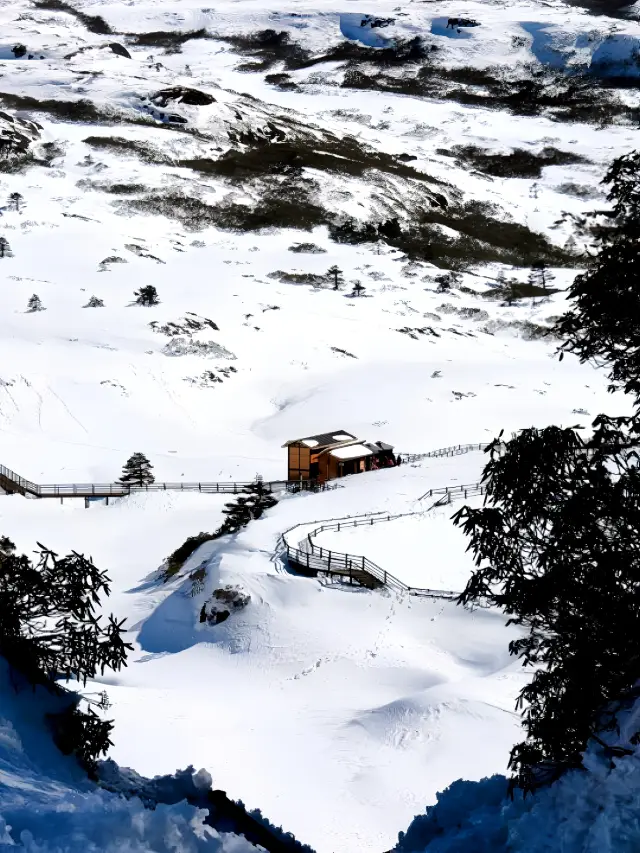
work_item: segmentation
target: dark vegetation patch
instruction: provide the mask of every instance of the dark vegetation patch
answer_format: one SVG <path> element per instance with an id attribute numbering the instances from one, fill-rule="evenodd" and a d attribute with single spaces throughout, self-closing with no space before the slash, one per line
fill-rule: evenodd
<path id="1" fill-rule="evenodd" d="M 326 249 L 320 247 L 313 243 L 304 242 L 294 244 L 287 249 L 292 253 L 311 254 L 319 254 L 326 253 Z"/>
<path id="2" fill-rule="evenodd" d="M 141 184 L 125 183 L 113 183 L 96 181 L 92 181 L 87 179 L 84 179 L 77 182 L 76 186 L 83 189 L 101 191 L 108 194 L 119 195 L 135 195 L 140 194 L 146 191 L 147 187 Z"/>
<path id="3" fill-rule="evenodd" d="M 167 54 L 179 53 L 183 44 L 190 40 L 199 39 L 206 39 L 210 37 L 205 28 L 188 31 L 158 31 L 132 34 L 128 34 L 128 41 L 136 46 L 145 47 L 163 48 Z"/>
<path id="4" fill-rule="evenodd" d="M 310 53 L 291 40 L 290 36 L 286 31 L 277 32 L 271 28 L 251 34 L 231 36 L 217 36 L 220 40 L 231 44 L 235 51 L 245 57 L 251 57 L 255 60 L 247 70 L 260 71 L 268 71 L 274 64 L 283 62 L 287 68 L 303 67 L 299 64 L 308 60 Z"/>
<path id="5" fill-rule="evenodd" d="M 171 102 L 177 102 L 195 106 L 204 106 L 209 105 L 215 102 L 215 98 L 207 93 L 187 87 L 179 86 L 176 86 L 161 90 L 150 96 L 150 100 L 157 106 L 165 108 Z"/>
<path id="6" fill-rule="evenodd" d="M 316 287 L 327 287 L 327 276 L 310 273 L 295 273 L 278 270 L 268 274 L 267 278 L 275 279 L 283 283 L 299 285 L 310 285 Z"/>
<path id="7" fill-rule="evenodd" d="M 544 115 L 553 120 L 601 125 L 612 123 L 637 126 L 640 119 L 640 109 L 628 106 L 611 91 L 613 81 L 605 81 L 586 74 L 570 76 L 553 73 L 547 69 L 533 70 L 531 79 L 511 79 L 473 68 L 446 69 L 427 61 L 420 66 L 415 75 L 392 75 L 374 68 L 370 63 L 347 68 L 341 85 L 346 88 L 381 91 L 438 99 L 452 100 L 465 105 L 504 110 L 514 115 L 533 116 Z"/>
<path id="8" fill-rule="evenodd" d="M 189 537 L 170 555 L 166 559 L 162 577 L 165 582 L 178 573 L 189 558 L 202 544 L 219 538 L 221 534 L 219 531 L 215 533 L 210 533 L 202 532 L 194 536 Z"/>
<path id="9" fill-rule="evenodd" d="M 300 91 L 300 88 L 296 82 L 291 79 L 290 75 L 283 73 L 278 73 L 274 74 L 267 74 L 265 77 L 265 82 L 278 88 L 283 91 Z"/>
<path id="10" fill-rule="evenodd" d="M 542 169 L 548 166 L 559 165 L 565 165 L 589 162 L 587 158 L 573 153 L 562 151 L 550 146 L 544 148 L 538 153 L 520 148 L 516 148 L 507 154 L 493 153 L 473 145 L 457 146 L 450 149 L 437 149 L 436 153 L 447 156 L 455 156 L 464 162 L 485 173 L 493 176 L 507 178 L 511 177 L 520 178 L 540 178 L 542 174 Z"/>
<path id="11" fill-rule="evenodd" d="M 114 152 L 130 154 L 137 157 L 147 163 L 154 164 L 168 164 L 174 162 L 152 145 L 145 143 L 120 137 L 102 136 L 90 136 L 82 140 L 85 144 L 96 150 L 105 150 Z"/>
<path id="12" fill-rule="evenodd" d="M 241 178 L 271 174 L 298 174 L 304 169 L 312 169 L 361 178 L 371 170 L 424 182 L 444 184 L 444 182 L 418 170 L 392 155 L 363 147 L 359 141 L 352 137 L 316 139 L 310 137 L 275 143 L 263 142 L 245 150 L 230 150 L 217 159 L 198 158 L 179 161 L 178 165 L 208 174 L 224 177 Z M 443 197 L 439 196 L 438 202 L 443 204 Z"/>
<path id="13" fill-rule="evenodd" d="M 212 226 L 231 231 L 255 231 L 273 228 L 294 228 L 309 231 L 316 227 L 327 223 L 327 212 L 313 202 L 313 196 L 320 190 L 317 186 L 312 194 L 310 186 L 314 182 L 306 182 L 307 185 L 285 183 L 267 188 L 256 205 L 242 205 L 233 202 L 212 206 L 184 192 L 152 193 L 141 199 L 133 199 L 126 202 L 128 209 L 150 214 L 162 215 L 178 220 L 187 230 L 196 231 Z"/>
<path id="14" fill-rule="evenodd" d="M 545 288 L 526 282 L 522 283 L 512 282 L 511 283 L 492 288 L 481 295 L 486 299 L 497 301 L 515 301 L 526 298 L 542 298 L 559 292 L 558 288 L 549 287 Z"/>
<path id="15" fill-rule="evenodd" d="M 575 255 L 550 243 L 545 236 L 530 230 L 522 224 L 501 219 L 497 206 L 473 200 L 464 204 L 452 204 L 448 208 L 424 207 L 414 211 L 410 224 L 400 226 L 395 220 L 385 223 L 384 232 L 368 223 L 359 223 L 353 220 L 334 221 L 329 224 L 329 234 L 336 242 L 354 244 L 370 242 L 383 238 L 388 244 L 402 251 L 412 260 L 421 260 L 451 269 L 463 269 L 468 265 L 497 262 L 519 266 L 530 266 L 535 260 L 543 260 L 550 266 L 573 266 L 577 260 Z M 455 237 L 444 233 L 439 226 L 445 226 L 459 232 Z"/>
<path id="16" fill-rule="evenodd" d="M 114 115 L 100 110 L 90 101 L 84 99 L 73 101 L 46 99 L 42 100 L 27 96 L 22 96 L 12 93 L 0 92 L 0 101 L 4 107 L 15 109 L 43 112 L 62 120 L 77 122 L 97 123 L 106 119 L 113 121 Z"/>
<path id="17" fill-rule="evenodd" d="M 36 8 L 44 10 L 64 12 L 74 16 L 78 20 L 83 23 L 87 30 L 95 34 L 102 35 L 112 34 L 113 31 L 109 24 L 99 15 L 89 15 L 77 9 L 70 4 L 60 0 L 35 0 L 34 4 Z"/>

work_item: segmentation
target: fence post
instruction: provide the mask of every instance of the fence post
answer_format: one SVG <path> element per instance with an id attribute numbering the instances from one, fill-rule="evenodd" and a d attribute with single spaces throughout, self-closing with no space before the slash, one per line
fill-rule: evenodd
<path id="1" fill-rule="evenodd" d="M 328 568 L 329 572 L 331 568 L 331 555 L 332 553 L 330 549 L 328 552 Z"/>
<path id="2" fill-rule="evenodd" d="M 309 554 L 307 551 L 306 558 L 307 569 L 309 569 Z"/>
<path id="3" fill-rule="evenodd" d="M 320 556 L 321 560 L 323 556 L 323 549 L 324 548 L 320 547 Z"/>
<path id="4" fill-rule="evenodd" d="M 364 572 L 365 566 L 365 557 L 363 554 L 362 559 L 362 568 Z"/>

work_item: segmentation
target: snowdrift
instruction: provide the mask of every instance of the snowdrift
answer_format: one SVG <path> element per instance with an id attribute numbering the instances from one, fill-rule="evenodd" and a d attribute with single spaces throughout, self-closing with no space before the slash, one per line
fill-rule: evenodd
<path id="1" fill-rule="evenodd" d="M 479 782 L 457 781 L 437 796 L 437 804 L 427 808 L 426 813 L 415 818 L 406 833 L 401 833 L 394 853 L 507 853 L 617 853 L 635 853 L 640 847 L 640 747 L 630 745 L 630 739 L 638 726 L 640 701 L 619 719 L 621 734 L 604 738 L 608 745 L 628 749 L 631 754 L 611 760 L 599 744 L 591 743 L 584 756 L 585 770 L 571 771 L 547 788 L 525 798 L 517 791 L 512 801 L 507 795 L 507 778 L 496 774 Z"/>

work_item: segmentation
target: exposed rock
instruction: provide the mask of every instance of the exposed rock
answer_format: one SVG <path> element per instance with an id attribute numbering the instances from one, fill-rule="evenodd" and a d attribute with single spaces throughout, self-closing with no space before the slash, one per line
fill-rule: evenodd
<path id="1" fill-rule="evenodd" d="M 418 159 L 417 156 L 408 154 L 406 153 L 402 153 L 397 156 L 397 159 L 403 162 L 407 162 L 414 161 Z"/>
<path id="2" fill-rule="evenodd" d="M 30 147 L 39 139 L 42 127 L 35 122 L 17 118 L 4 111 L 0 111 L 0 170 L 5 170 L 13 161 L 17 163 L 28 155 Z"/>
<path id="3" fill-rule="evenodd" d="M 174 101 L 194 106 L 204 106 L 209 105 L 215 102 L 215 98 L 207 93 L 191 88 L 180 86 L 173 87 L 161 90 L 150 96 L 150 101 L 160 107 L 166 107 L 170 102 Z"/>
<path id="4" fill-rule="evenodd" d="M 131 55 L 125 47 L 118 43 L 110 43 L 108 46 L 114 54 L 121 56 L 125 58 L 132 59 Z"/>
<path id="5" fill-rule="evenodd" d="M 168 356 L 177 357 L 187 355 L 198 355 L 206 357 L 222 358 L 232 360 L 236 358 L 234 354 L 229 351 L 224 347 L 212 341 L 205 342 L 195 341 L 182 337 L 175 337 L 164 346 L 163 353 Z"/>
<path id="6" fill-rule="evenodd" d="M 149 324 L 153 331 L 164 334 L 171 338 L 179 336 L 185 336 L 191 338 L 194 333 L 202 331 L 208 328 L 219 332 L 219 328 L 215 322 L 208 318 L 200 316 L 192 312 L 186 312 L 185 316 L 177 322 L 171 321 L 161 326 L 155 320 Z"/>
<path id="7" fill-rule="evenodd" d="M 225 621 L 234 612 L 247 606 L 250 601 L 250 596 L 244 592 L 237 586 L 228 585 L 223 588 L 218 589 L 214 591 L 212 598 L 203 605 L 200 614 L 200 623 L 206 622 L 211 625 L 215 625 Z"/>

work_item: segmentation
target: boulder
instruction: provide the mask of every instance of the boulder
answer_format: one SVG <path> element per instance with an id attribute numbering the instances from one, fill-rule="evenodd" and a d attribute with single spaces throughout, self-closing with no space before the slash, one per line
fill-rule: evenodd
<path id="1" fill-rule="evenodd" d="M 118 43 L 110 43 L 108 46 L 114 54 L 130 59 L 132 58 L 128 51 L 125 47 Z"/>
<path id="2" fill-rule="evenodd" d="M 209 105 L 215 102 L 215 98 L 207 93 L 186 87 L 180 86 L 176 86 L 165 89 L 159 91 L 150 97 L 151 102 L 160 107 L 166 107 L 171 101 L 194 106 L 204 106 Z"/>

